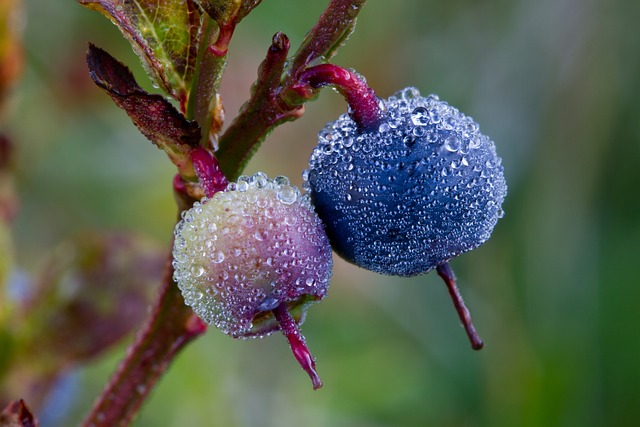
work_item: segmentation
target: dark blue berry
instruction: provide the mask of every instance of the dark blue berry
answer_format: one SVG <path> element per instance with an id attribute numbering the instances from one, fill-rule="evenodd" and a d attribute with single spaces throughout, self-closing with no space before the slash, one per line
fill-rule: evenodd
<path id="1" fill-rule="evenodd" d="M 310 167 L 305 175 L 307 187 L 317 212 L 324 223 L 333 249 L 346 260 L 359 266 L 379 273 L 403 276 L 412 276 L 428 272 L 460 254 L 478 247 L 489 238 L 497 221 L 503 215 L 502 206 L 507 190 L 500 158 L 496 154 L 494 143 L 479 131 L 478 124 L 435 96 L 421 97 L 416 88 L 408 88 L 382 102 L 384 118 L 375 130 L 359 127 L 346 113 L 319 132 L 319 142 L 310 159 Z"/>

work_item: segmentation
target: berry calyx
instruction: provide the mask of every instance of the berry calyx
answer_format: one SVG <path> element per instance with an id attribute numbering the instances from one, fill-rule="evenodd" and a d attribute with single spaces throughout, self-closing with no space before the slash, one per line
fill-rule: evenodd
<path id="1" fill-rule="evenodd" d="M 507 191 L 503 168 L 492 141 L 480 132 L 477 123 L 434 95 L 422 97 L 416 88 L 408 88 L 383 101 L 384 119 L 375 130 L 365 129 L 353 120 L 353 113 L 343 115 L 319 132 L 319 142 L 309 161 L 310 168 L 305 172 L 305 183 L 318 214 L 325 224 L 329 239 L 335 251 L 346 260 L 359 266 L 379 273 L 402 276 L 420 275 L 436 268 L 445 281 L 474 348 L 482 347 L 457 288 L 448 261 L 479 246 L 489 238 L 496 223 L 503 214 L 501 206 Z M 350 104 L 351 110 L 358 107 Z"/>
<path id="2" fill-rule="evenodd" d="M 269 180 L 265 174 L 258 173 L 250 177 L 240 177 L 237 183 L 230 183 L 226 190 L 214 194 L 212 198 L 195 203 L 192 209 L 184 213 L 175 230 L 174 255 L 174 279 L 181 290 L 186 304 L 191 306 L 198 316 L 234 338 L 260 337 L 281 330 L 289 342 L 295 357 L 311 378 L 315 389 L 322 384 L 315 370 L 315 363 L 298 328 L 303 321 L 308 305 L 326 297 L 332 268 L 331 249 L 322 223 L 315 213 L 307 196 L 303 196 L 284 176 Z"/>

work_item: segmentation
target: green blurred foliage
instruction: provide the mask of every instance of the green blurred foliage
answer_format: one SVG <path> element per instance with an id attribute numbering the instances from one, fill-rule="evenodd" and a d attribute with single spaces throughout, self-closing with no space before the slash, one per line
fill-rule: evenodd
<path id="1" fill-rule="evenodd" d="M 640 34 L 637 30 L 640 3 L 630 0 L 400 1 L 368 3 L 361 14 L 357 30 L 335 59 L 337 64 L 358 69 L 383 98 L 410 84 L 425 94 L 435 93 L 473 117 L 495 141 L 510 185 L 504 215 L 488 244 L 451 262 L 486 347 L 479 354 L 470 349 L 445 289 L 434 274 L 404 280 L 374 275 L 337 260 L 329 298 L 310 310 L 304 331 L 326 387 L 314 393 L 281 336 L 237 342 L 213 330 L 184 350 L 134 423 L 138 426 L 181 426 L 186 425 L 347 427 L 420 426 L 640 426 L 640 342 L 635 331 L 640 319 L 638 244 L 640 240 L 639 158 Z M 115 27 L 97 13 L 86 10 L 73 2 L 26 1 L 26 72 L 9 105 L 5 125 L 17 147 L 16 176 L 21 209 L 13 229 L 17 260 L 26 270 L 36 267 L 58 240 L 87 228 L 121 228 L 139 231 L 169 244 L 176 211 L 171 191 L 172 166 L 88 78 L 83 58 L 89 39 L 132 67 L 139 82 L 152 90 L 136 57 Z M 326 4 L 322 1 L 267 0 L 241 23 L 231 43 L 229 69 L 221 83 L 228 121 L 247 96 L 272 35 L 279 30 L 290 36 L 294 50 Z M 248 173 L 262 170 L 271 176 L 286 174 L 298 185 L 315 141 L 315 131 L 347 109 L 341 99 L 327 90 L 300 121 L 277 128 L 247 168 Z M 72 425 L 85 413 L 123 353 L 123 347 L 82 370 L 63 405 L 41 416 L 52 420 L 48 425 Z"/>

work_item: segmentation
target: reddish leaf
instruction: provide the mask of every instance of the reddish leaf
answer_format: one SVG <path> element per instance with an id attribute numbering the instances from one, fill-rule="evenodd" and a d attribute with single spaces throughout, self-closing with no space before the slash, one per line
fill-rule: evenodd
<path id="1" fill-rule="evenodd" d="M 137 0 L 78 0 L 80 4 L 102 13 L 112 21 L 129 41 L 149 74 L 159 86 L 183 105 L 186 105 L 195 69 L 197 53 L 197 47 L 201 18 L 197 8 L 192 0 L 177 1 Z"/>
<path id="2" fill-rule="evenodd" d="M 128 113 L 131 119 L 144 135 L 160 148 L 166 152 L 174 163 L 180 168 L 190 163 L 186 156 L 192 147 L 198 146 L 200 135 L 200 128 L 196 122 L 187 120 L 168 100 L 157 94 L 150 94 L 141 89 L 128 68 L 102 49 L 90 44 L 87 56 L 87 61 L 91 76 L 95 83 L 108 93 L 117 105 Z"/>
<path id="3" fill-rule="evenodd" d="M 103 351 L 139 325 L 145 316 L 154 293 L 161 280 L 166 261 L 166 252 L 138 236 L 119 234 L 85 234 L 61 246 L 54 252 L 42 271 L 36 284 L 35 299 L 27 308 L 28 314 L 24 340 L 34 347 L 22 349 L 26 352 L 21 361 L 31 360 L 42 371 L 53 370 L 56 374 L 70 364 L 87 359 Z"/>
<path id="4" fill-rule="evenodd" d="M 34 417 L 25 403 L 22 399 L 20 399 L 9 403 L 0 414 L 0 427 L 38 427 L 39 423 L 36 417 Z"/>

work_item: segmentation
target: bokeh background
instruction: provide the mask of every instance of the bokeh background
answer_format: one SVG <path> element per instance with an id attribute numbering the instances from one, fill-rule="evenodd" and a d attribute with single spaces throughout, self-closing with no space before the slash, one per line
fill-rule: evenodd
<path id="1" fill-rule="evenodd" d="M 502 218 L 489 243 L 451 262 L 486 347 L 480 353 L 471 350 L 446 291 L 436 274 L 400 279 L 371 274 L 337 259 L 329 298 L 311 309 L 303 329 L 326 387 L 315 393 L 280 335 L 253 341 L 235 341 L 213 329 L 185 349 L 159 384 L 136 421 L 135 426 L 294 426 L 319 427 L 456 426 L 640 426 L 640 166 L 640 62 L 639 1 L 615 0 L 371 1 L 362 10 L 356 31 L 334 61 L 362 72 L 379 95 L 385 97 L 406 86 L 416 86 L 423 94 L 434 93 L 479 121 L 482 130 L 493 138 L 502 157 L 509 188 Z M 25 275 L 34 270 L 60 241 L 90 229 L 134 230 L 168 246 L 176 212 L 170 184 L 175 169 L 88 78 L 83 55 L 90 40 L 128 64 L 145 87 L 152 90 L 128 44 L 104 17 L 69 1 L 26 0 L 24 28 L 26 67 L 21 83 L 15 88 L 2 125 L 17 145 L 15 170 L 21 209 L 12 229 L 17 261 Z M 294 50 L 324 7 L 325 1 L 269 0 L 256 9 L 239 27 L 231 44 L 229 68 L 222 83 L 228 122 L 245 99 L 274 32 L 283 30 L 291 39 Z M 283 174 L 299 185 L 318 130 L 347 109 L 341 98 L 327 89 L 300 120 L 275 130 L 245 172 L 263 171 L 272 176 Z M 66 375 L 39 413 L 45 426 L 69 426 L 81 420 L 131 339 Z"/>

